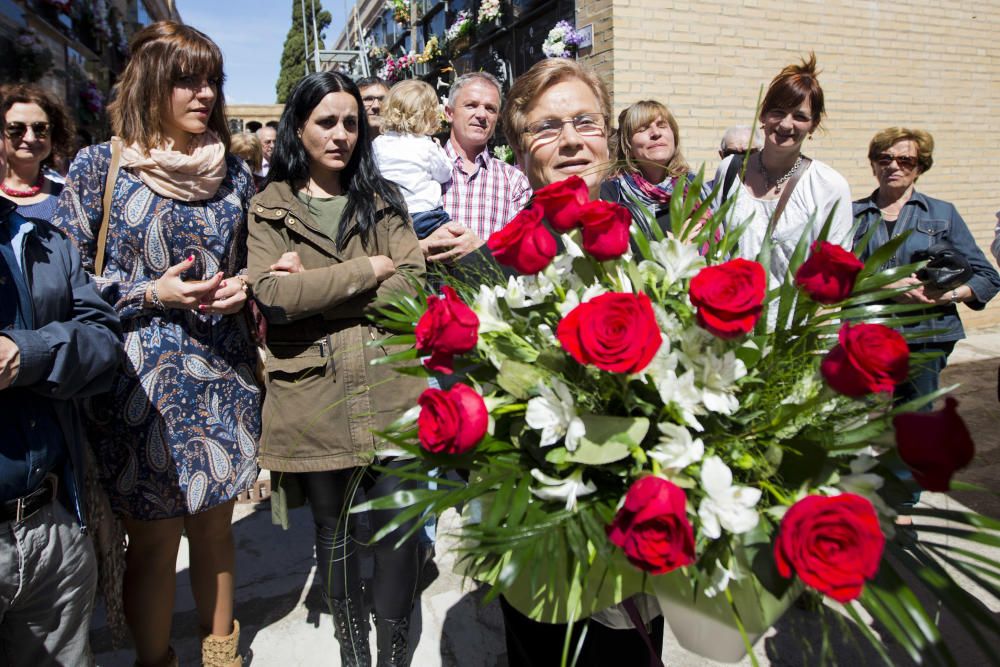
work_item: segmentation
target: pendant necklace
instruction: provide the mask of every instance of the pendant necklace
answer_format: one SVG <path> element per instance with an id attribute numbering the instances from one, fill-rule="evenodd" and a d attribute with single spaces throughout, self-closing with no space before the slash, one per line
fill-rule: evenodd
<path id="1" fill-rule="evenodd" d="M 789 171 L 775 180 L 771 179 L 764 165 L 762 155 L 759 154 L 758 158 L 759 170 L 765 181 L 766 190 L 770 190 L 773 186 L 777 195 L 781 192 L 781 186 L 791 178 L 799 169 L 803 160 L 801 153 L 797 158 L 795 162 L 789 170 Z"/>

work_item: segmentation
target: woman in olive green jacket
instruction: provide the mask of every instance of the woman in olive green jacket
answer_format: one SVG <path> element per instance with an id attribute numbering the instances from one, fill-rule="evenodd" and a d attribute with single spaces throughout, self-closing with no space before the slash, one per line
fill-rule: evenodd
<path id="1" fill-rule="evenodd" d="M 386 336 L 366 318 L 378 298 L 392 292 L 413 291 L 413 281 L 424 279 L 423 258 L 398 189 L 380 176 L 373 160 L 364 108 L 357 87 L 345 76 L 328 71 L 304 77 L 293 92 L 282 115 L 266 188 L 250 204 L 248 267 L 254 295 L 268 321 L 265 401 L 260 449 L 260 467 L 282 473 L 295 473 L 307 496 L 315 520 L 318 570 L 332 615 L 344 665 L 369 665 L 368 621 L 361 604 L 361 581 L 352 538 L 353 518 L 347 514 L 358 483 L 372 499 L 415 485 L 366 468 L 373 461 L 392 467 L 395 463 L 373 432 L 384 428 L 415 404 L 426 382 L 369 362 L 389 352 L 373 342 Z M 380 665 L 408 665 L 407 625 L 418 579 L 418 556 L 414 539 L 393 549 L 406 526 L 375 545 L 374 601 Z M 386 524 L 394 512 L 380 511 L 369 514 L 373 531 Z"/>

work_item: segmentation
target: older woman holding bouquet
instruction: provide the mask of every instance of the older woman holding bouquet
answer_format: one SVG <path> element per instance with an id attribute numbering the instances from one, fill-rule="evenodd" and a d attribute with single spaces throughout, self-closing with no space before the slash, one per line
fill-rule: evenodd
<path id="1" fill-rule="evenodd" d="M 591 200 L 597 200 L 610 163 L 608 135 L 611 106 L 610 95 L 602 80 L 591 70 L 572 60 L 556 58 L 538 62 L 514 82 L 502 115 L 503 129 L 534 191 L 574 176 L 584 180 Z M 651 647 L 659 655 L 662 640 L 663 620 L 658 618 L 638 632 L 620 607 L 595 615 L 589 627 L 577 665 L 644 664 L 649 663 Z M 574 648 L 587 621 L 577 623 L 571 630 L 562 624 L 541 623 L 532 620 L 501 598 L 505 622 L 509 664 L 513 665 L 546 667 L 559 663 L 567 630 L 573 633 Z M 647 648 L 648 634 L 653 634 L 652 645 Z"/>
<path id="2" fill-rule="evenodd" d="M 748 218 L 753 220 L 739 239 L 739 256 L 749 259 L 755 259 L 769 236 L 771 241 L 770 274 L 772 286 L 785 280 L 792 254 L 803 235 L 816 239 L 826 218 L 832 213 L 833 218 L 827 241 L 849 247 L 852 222 L 850 189 L 844 177 L 823 162 L 803 156 L 802 145 L 820 126 L 825 110 L 823 90 L 819 84 L 815 56 L 799 64 L 787 66 L 772 80 L 763 101 L 759 118 L 764 134 L 763 148 L 749 157 L 741 182 L 738 177 L 743 163 L 739 156 L 727 157 L 719 166 L 715 181 L 723 183 L 712 208 L 716 211 L 725 199 L 736 198 L 728 217 L 728 227 L 734 227 Z"/>
<path id="3" fill-rule="evenodd" d="M 669 203 L 674 190 L 679 187 L 685 192 L 696 177 L 681 153 L 679 125 L 667 106 L 655 101 L 645 100 L 632 105 L 619 113 L 616 145 L 619 174 L 601 186 L 601 199 L 624 205 L 632 214 L 632 218 L 648 236 L 652 236 L 644 209 L 653 215 L 663 230 L 670 231 L 670 214 Z"/>
<path id="4" fill-rule="evenodd" d="M 8 158 L 8 173 L 0 183 L 1 194 L 18 204 L 18 212 L 23 218 L 50 221 L 63 186 L 46 176 L 44 169 L 54 167 L 57 156 L 68 154 L 74 134 L 74 124 L 62 104 L 38 86 L 22 84 L 10 86 L 4 89 L 0 106 L 3 122 L 3 140 Z"/>

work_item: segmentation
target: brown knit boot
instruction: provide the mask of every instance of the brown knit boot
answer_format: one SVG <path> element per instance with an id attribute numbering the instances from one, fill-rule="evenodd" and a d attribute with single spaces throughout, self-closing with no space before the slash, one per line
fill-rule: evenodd
<path id="1" fill-rule="evenodd" d="M 238 654 L 239 634 L 240 627 L 238 621 L 233 619 L 233 632 L 227 636 L 209 635 L 202 639 L 202 661 L 203 667 L 242 667 L 242 657 Z"/>

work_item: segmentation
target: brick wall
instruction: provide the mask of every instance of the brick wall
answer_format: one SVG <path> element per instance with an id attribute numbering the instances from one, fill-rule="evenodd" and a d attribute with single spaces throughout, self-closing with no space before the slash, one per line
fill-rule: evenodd
<path id="1" fill-rule="evenodd" d="M 893 124 L 927 129 L 936 137 L 935 166 L 917 184 L 925 194 L 954 202 L 987 254 L 1000 202 L 997 186 L 1000 158 L 991 130 L 1000 105 L 1000 63 L 994 42 L 1000 26 L 1000 3 L 967 3 L 954 0 L 917 0 L 901 5 L 871 0 L 698 0 L 577 0 L 577 26 L 595 23 L 595 48 L 585 57 L 606 77 L 613 92 L 616 111 L 639 99 L 655 98 L 671 107 L 681 128 L 681 144 L 690 162 L 713 170 L 718 163 L 717 146 L 725 127 L 751 122 L 759 92 L 780 69 L 813 49 L 818 58 L 828 115 L 822 131 L 806 144 L 806 153 L 831 165 L 848 179 L 855 197 L 867 195 L 876 185 L 866 158 L 867 144 L 875 131 Z M 1000 297 L 983 312 L 961 311 L 968 328 L 1000 325 Z"/>

